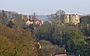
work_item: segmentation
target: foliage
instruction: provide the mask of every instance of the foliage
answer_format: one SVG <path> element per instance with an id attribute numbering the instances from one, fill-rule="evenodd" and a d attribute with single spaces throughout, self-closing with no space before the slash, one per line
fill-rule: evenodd
<path id="1" fill-rule="evenodd" d="M 38 55 L 37 50 L 35 46 L 35 42 L 36 43 L 34 39 L 32 37 L 31 33 L 26 31 L 22 29 L 11 29 L 7 27 L 0 24 L 0 56 L 37 56 Z"/>
<path id="2" fill-rule="evenodd" d="M 90 24 L 90 16 L 88 14 L 87 16 L 83 16 L 80 18 L 81 24 Z"/>
<path id="3" fill-rule="evenodd" d="M 86 39 L 87 44 L 84 44 L 86 45 L 82 47 L 81 52 L 81 56 L 90 56 L 90 38 Z"/>
<path id="4" fill-rule="evenodd" d="M 56 45 L 54 45 L 48 41 L 44 40 L 40 40 L 39 43 L 40 41 L 41 48 L 39 50 L 39 56 L 49 56 L 54 55 L 54 54 L 59 52 L 60 53 L 64 53 L 64 48 L 59 47 Z"/>
<path id="5" fill-rule="evenodd" d="M 80 53 L 82 47 L 86 44 L 85 37 L 82 35 L 77 31 L 71 31 L 73 30 L 69 31 L 66 33 L 65 34 L 63 37 L 63 44 L 65 44 L 65 48 L 66 48 L 68 52 L 73 53 L 77 53 L 75 52 Z"/>
<path id="6" fill-rule="evenodd" d="M 80 30 L 79 32 L 79 26 L 78 25 L 76 26 L 71 25 L 67 24 L 63 24 L 60 20 L 59 18 L 53 16 L 52 15 L 50 19 L 51 21 L 47 23 L 46 22 L 43 24 L 44 25 L 40 27 L 39 30 L 38 34 L 39 38 L 40 40 L 40 38 L 46 40 L 48 40 L 54 44 L 58 45 L 62 47 L 66 48 L 66 49 L 69 54 L 72 53 L 76 54 L 77 56 L 80 52 L 82 47 L 86 44 L 85 38 L 84 34 L 83 36 Z"/>

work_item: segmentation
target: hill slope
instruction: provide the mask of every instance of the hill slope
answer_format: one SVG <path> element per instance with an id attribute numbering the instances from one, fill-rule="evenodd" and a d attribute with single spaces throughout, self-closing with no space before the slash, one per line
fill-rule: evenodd
<path id="1" fill-rule="evenodd" d="M 11 29 L 7 27 L 0 24 L 0 56 L 37 56 L 37 51 L 35 47 L 35 41 L 32 37 L 30 32 L 26 32 L 25 30 L 16 29 L 15 31 L 15 29 Z"/>

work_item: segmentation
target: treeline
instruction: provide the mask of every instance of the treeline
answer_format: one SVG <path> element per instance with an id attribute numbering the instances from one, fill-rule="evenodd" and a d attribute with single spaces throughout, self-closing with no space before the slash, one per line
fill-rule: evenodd
<path id="1" fill-rule="evenodd" d="M 15 12 L 8 11 L 0 10 L 0 23 L 6 25 L 8 25 L 12 20 L 15 25 L 14 27 L 18 27 L 22 28 L 25 22 L 25 19 L 26 21 L 28 17 L 26 16 L 28 15 L 19 14 Z"/>
<path id="2" fill-rule="evenodd" d="M 72 54 L 76 56 L 80 55 L 83 56 L 90 56 L 90 43 L 89 45 L 90 41 L 90 36 L 89 38 L 90 34 L 90 23 L 89 19 L 90 21 L 90 16 L 84 16 L 80 18 L 80 22 L 81 20 L 80 24 L 74 25 L 67 24 L 61 23 L 59 19 L 57 18 L 50 18 L 50 19 L 49 23 L 48 21 L 44 22 L 45 23 L 41 26 L 36 34 L 36 39 L 39 40 L 46 40 L 50 42 L 54 45 L 58 45 L 59 48 L 65 48 L 67 52 L 68 55 L 72 55 Z"/>

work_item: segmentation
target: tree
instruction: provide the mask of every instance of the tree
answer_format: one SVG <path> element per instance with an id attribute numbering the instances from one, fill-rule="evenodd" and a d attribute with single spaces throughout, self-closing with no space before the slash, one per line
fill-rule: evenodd
<path id="1" fill-rule="evenodd" d="M 80 54 L 82 51 L 81 51 L 83 46 L 86 44 L 85 38 L 86 40 L 85 36 L 83 36 L 80 32 L 71 30 L 72 31 L 68 31 L 64 34 L 66 35 L 63 35 L 63 41 L 65 45 L 66 50 L 70 53 L 68 54 L 72 53 L 76 55 Z"/>
<path id="2" fill-rule="evenodd" d="M 12 28 L 16 28 L 16 24 L 15 19 L 11 19 L 7 25 L 8 27 Z"/>
<path id="3" fill-rule="evenodd" d="M 36 41 L 33 37 L 31 33 L 32 32 L 28 32 L 25 30 L 21 29 L 17 30 L 19 29 L 11 29 L 5 26 L 0 24 L 0 56 L 38 56 L 38 53 L 35 45 Z"/>
<path id="4" fill-rule="evenodd" d="M 41 40 L 41 39 L 45 40 L 49 40 L 50 36 L 49 34 L 51 27 L 50 23 L 47 21 L 45 22 L 44 23 L 41 27 L 40 26 L 37 33 L 36 34 L 36 39 Z"/>
<path id="5" fill-rule="evenodd" d="M 67 53 L 68 51 L 70 55 L 72 53 L 76 55 L 77 55 L 81 53 L 81 49 L 83 45 L 84 46 L 86 44 L 85 40 L 85 36 L 83 36 L 83 34 L 77 29 L 80 27 L 76 26 L 75 26 L 67 24 L 63 24 L 61 20 L 62 19 L 64 19 L 60 17 L 56 14 L 52 14 L 49 19 L 51 20 L 47 23 L 44 23 L 39 29 L 38 36 L 39 34 L 39 38 L 41 38 L 45 40 L 48 40 L 54 44 L 59 45 L 57 46 L 64 47 L 67 51 Z"/>
<path id="6" fill-rule="evenodd" d="M 0 12 L 0 23 L 1 23 L 5 25 L 6 25 L 7 21 L 7 16 L 4 10 L 3 9 L 1 14 Z"/>
<path id="7" fill-rule="evenodd" d="M 40 55 L 38 56 L 51 56 L 52 54 L 52 56 L 57 53 L 59 52 L 60 53 L 64 53 L 65 51 L 64 50 L 66 49 L 58 47 L 57 45 L 53 45 L 51 42 L 44 40 L 40 40 L 39 42 L 41 46 L 40 50 L 39 48 L 39 53 Z"/>
<path id="8" fill-rule="evenodd" d="M 79 52 L 79 55 L 82 47 L 83 46 L 86 44 L 85 40 L 85 36 L 83 36 L 81 32 L 78 30 L 78 26 L 72 26 L 65 24 L 64 25 L 60 19 L 59 17 L 58 19 L 58 15 L 51 15 L 50 19 L 51 21 L 50 20 L 52 27 L 51 26 L 52 31 L 50 32 L 54 32 L 52 34 L 52 38 L 56 38 L 55 42 L 56 41 L 55 43 L 57 43 L 55 44 L 60 43 L 58 44 L 66 48 L 69 53 L 74 53 L 78 55 Z M 59 39 L 59 43 L 58 41 Z M 62 18 L 61 17 L 61 19 L 62 19 Z M 69 30 L 69 28 L 70 28 L 70 29 Z M 76 28 L 76 29 L 75 30 L 75 28 Z"/>

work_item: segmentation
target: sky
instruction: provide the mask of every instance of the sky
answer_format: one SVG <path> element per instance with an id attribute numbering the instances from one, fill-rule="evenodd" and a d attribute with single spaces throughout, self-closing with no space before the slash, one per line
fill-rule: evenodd
<path id="1" fill-rule="evenodd" d="M 85 14 L 90 14 L 90 0 L 0 0 L 0 10 L 3 10 L 12 11 L 24 14 L 29 14 L 27 15 L 31 14 L 35 13 L 34 12 L 39 15 L 46 15 L 54 13 L 58 10 L 60 10 L 60 9 L 65 11 L 66 13 L 70 13 Z"/>

